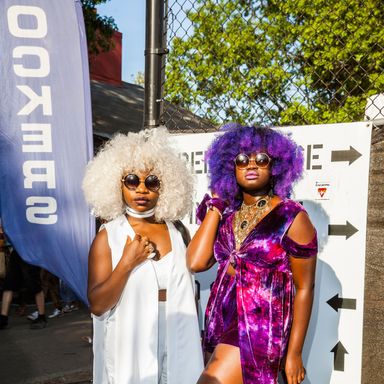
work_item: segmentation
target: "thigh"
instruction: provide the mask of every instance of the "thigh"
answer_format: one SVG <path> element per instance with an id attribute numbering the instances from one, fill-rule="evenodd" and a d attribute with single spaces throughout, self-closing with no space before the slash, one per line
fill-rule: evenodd
<path id="1" fill-rule="evenodd" d="M 239 348 L 228 344 L 218 344 L 215 349 L 197 384 L 243 384 L 240 357 L 240 352 Z"/>

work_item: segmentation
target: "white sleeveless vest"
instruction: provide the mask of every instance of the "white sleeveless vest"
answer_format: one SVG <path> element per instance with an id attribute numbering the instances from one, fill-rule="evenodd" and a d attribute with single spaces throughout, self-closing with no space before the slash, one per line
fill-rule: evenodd
<path id="1" fill-rule="evenodd" d="M 93 384 L 158 384 L 158 374 L 157 348 L 158 342 L 158 288 L 155 272 L 149 260 L 136 267 L 130 275 L 119 301 L 115 307 L 99 317 L 93 315 L 94 334 L 93 341 L 94 362 L 93 367 L 94 375 Z M 172 260 L 167 289 L 166 315 L 167 321 L 167 384 L 195 384 L 203 369 L 203 362 L 199 330 L 194 297 L 194 279 L 187 269 L 185 253 L 186 249 L 180 233 L 171 222 L 167 222 L 173 251 L 168 255 Z M 121 215 L 104 226 L 107 231 L 112 257 L 112 267 L 115 268 L 121 257 L 127 236 L 133 239 L 134 232 L 125 216 Z"/>

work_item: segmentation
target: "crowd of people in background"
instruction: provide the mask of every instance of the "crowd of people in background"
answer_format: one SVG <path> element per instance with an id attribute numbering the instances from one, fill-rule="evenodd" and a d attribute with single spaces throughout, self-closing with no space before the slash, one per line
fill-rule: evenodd
<path id="1" fill-rule="evenodd" d="M 0 220 L 0 283 L 1 301 L 0 324 L 0 330 L 7 329 L 11 325 L 10 314 L 18 316 L 25 316 L 30 322 L 30 329 L 43 329 L 47 326 L 48 320 L 62 316 L 65 314 L 79 309 L 79 300 L 66 282 L 60 279 L 45 269 L 29 264 L 22 259 L 8 239 L 3 231 Z M 46 302 L 52 302 L 53 308 L 51 314 L 46 314 Z M 35 310 L 28 311 L 31 305 L 35 305 Z M 15 309 L 11 313 L 11 305 L 14 304 Z"/>

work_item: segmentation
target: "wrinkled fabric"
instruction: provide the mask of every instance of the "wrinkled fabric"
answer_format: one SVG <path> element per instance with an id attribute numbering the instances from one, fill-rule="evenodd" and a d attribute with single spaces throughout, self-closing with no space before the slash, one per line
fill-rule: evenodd
<path id="1" fill-rule="evenodd" d="M 305 210 L 301 205 L 291 200 L 286 199 L 281 202 L 260 221 L 244 240 L 239 249 L 236 249 L 233 227 L 234 212 L 224 215 L 214 247 L 214 254 L 218 264 L 218 273 L 212 288 L 206 311 L 206 328 L 204 340 L 204 349 L 211 352 L 218 343 L 222 342 L 222 335 L 225 335 L 233 321 L 233 313 L 237 313 L 238 340 L 244 384 L 275 384 L 282 360 L 286 353 L 292 318 L 294 287 L 289 260 L 290 255 L 304 258 L 315 256 L 317 252 L 317 239 L 316 234 L 309 244 L 301 245 L 288 238 L 286 233 L 298 213 Z M 226 273 L 230 263 L 236 271 L 235 278 Z M 230 293 L 234 288 L 236 292 L 236 300 Z"/>

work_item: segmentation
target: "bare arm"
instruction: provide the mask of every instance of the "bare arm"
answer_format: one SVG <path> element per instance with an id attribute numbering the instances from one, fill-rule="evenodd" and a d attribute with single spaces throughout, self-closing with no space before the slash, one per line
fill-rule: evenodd
<path id="1" fill-rule="evenodd" d="M 302 351 L 311 313 L 314 291 L 316 261 L 316 257 L 310 257 L 305 259 L 301 258 L 290 257 L 291 266 L 296 293 L 294 301 L 293 316 L 293 321 L 289 341 L 285 368 L 288 384 L 296 384 L 304 380 L 305 372 L 302 360 Z M 306 213 L 302 212 L 297 216 L 288 232 L 288 236 L 293 240 L 300 244 L 308 244 L 314 237 L 315 231 Z"/>
<path id="2" fill-rule="evenodd" d="M 124 248 L 122 257 L 114 270 L 112 270 L 112 264 L 111 251 L 108 244 L 106 229 L 104 229 L 97 234 L 92 244 L 89 255 L 88 288 L 88 297 L 90 305 L 90 309 L 92 313 L 99 316 L 115 306 L 119 299 L 131 272 L 138 265 L 146 260 L 147 255 L 144 251 L 145 243 L 148 238 L 136 235 L 132 242 L 128 237 Z"/>
<path id="3" fill-rule="evenodd" d="M 218 212 L 209 209 L 202 223 L 193 237 L 187 249 L 187 264 L 190 270 L 194 272 L 199 272 L 204 271 L 210 268 L 215 264 L 215 260 L 213 256 L 213 247 L 220 219 Z"/>

